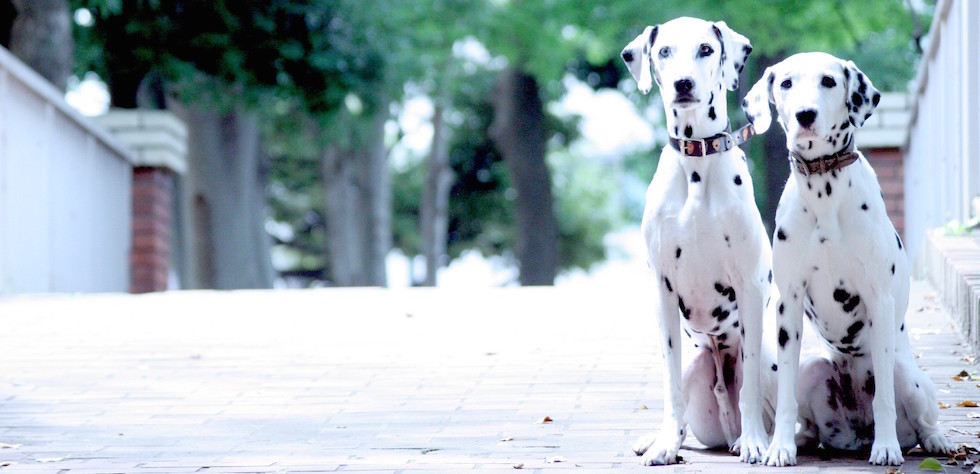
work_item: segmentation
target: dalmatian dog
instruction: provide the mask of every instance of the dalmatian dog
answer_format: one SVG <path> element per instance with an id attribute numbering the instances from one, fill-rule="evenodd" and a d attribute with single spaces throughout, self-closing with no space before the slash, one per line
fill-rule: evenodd
<path id="1" fill-rule="evenodd" d="M 766 464 L 776 466 L 795 465 L 798 445 L 822 443 L 825 447 L 846 450 L 871 449 L 869 462 L 881 465 L 903 464 L 902 450 L 920 443 L 927 452 L 948 453 L 953 447 L 939 429 L 936 389 L 914 360 L 904 320 L 909 294 L 909 264 L 900 239 L 888 217 L 874 169 L 854 146 L 854 133 L 871 115 L 881 96 L 856 64 L 823 53 L 802 53 L 769 67 L 741 104 L 759 134 L 770 128 L 772 104 L 786 133 L 792 172 L 779 202 L 773 246 L 774 278 L 781 298 L 778 304 L 778 400 L 773 438 L 766 455 Z M 799 363 L 803 314 L 824 343 L 827 355 Z"/>
<path id="2" fill-rule="evenodd" d="M 642 93 L 648 93 L 656 81 L 665 107 L 670 146 L 665 146 L 647 193 L 642 228 L 648 251 L 648 262 L 658 280 L 658 311 L 662 353 L 665 365 L 665 404 L 663 422 L 658 434 L 642 437 L 632 447 L 646 465 L 674 464 L 689 427 L 699 441 L 711 448 L 723 447 L 739 453 L 743 462 L 760 462 L 768 444 L 767 423 L 771 425 L 775 379 L 769 368 L 774 357 L 770 351 L 762 374 L 762 321 L 771 275 L 771 247 L 753 196 L 753 188 L 744 153 L 736 146 L 751 135 L 748 131 L 729 133 L 726 94 L 738 87 L 738 75 L 752 49 L 748 40 L 722 23 L 684 17 L 646 29 L 622 51 L 622 56 Z M 696 352 L 682 376 L 681 330 L 694 341 Z"/>

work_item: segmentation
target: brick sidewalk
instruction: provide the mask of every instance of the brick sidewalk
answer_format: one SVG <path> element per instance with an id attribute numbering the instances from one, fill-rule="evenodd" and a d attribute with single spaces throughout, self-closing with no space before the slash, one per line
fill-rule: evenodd
<path id="1" fill-rule="evenodd" d="M 0 299 L 0 441 L 13 446 L 0 450 L 3 472 L 57 473 L 308 472 L 350 471 L 387 473 L 484 471 L 521 472 L 568 469 L 584 472 L 773 472 L 773 468 L 746 466 L 724 453 L 702 451 L 690 437 L 681 453 L 690 465 L 643 468 L 627 447 L 638 436 L 658 426 L 663 404 L 654 314 L 631 288 L 593 292 L 555 288 L 484 290 L 385 290 L 369 289 L 59 297 Z M 908 319 L 919 361 L 936 382 L 944 404 L 980 398 L 977 382 L 951 380 L 960 370 L 976 370 L 963 359 L 965 351 L 926 283 L 915 283 Z M 980 420 L 967 417 L 980 409 L 953 407 L 940 411 L 948 433 L 956 443 L 979 444 Z M 868 466 L 864 458 L 829 461 L 808 457 L 797 467 L 774 472 L 885 472 L 885 468 Z M 911 454 L 902 470 L 912 473 L 924 456 Z"/>

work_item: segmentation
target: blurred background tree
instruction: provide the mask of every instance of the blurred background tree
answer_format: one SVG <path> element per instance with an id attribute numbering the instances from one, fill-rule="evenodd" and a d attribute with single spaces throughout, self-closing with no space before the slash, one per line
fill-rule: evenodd
<path id="1" fill-rule="evenodd" d="M 551 284 L 562 270 L 589 268 L 607 257 L 605 235 L 623 225 L 638 223 L 643 195 L 666 137 L 657 96 L 639 96 L 618 55 L 623 46 L 646 27 L 683 15 L 723 21 L 750 38 L 755 48 L 729 109 L 734 127 L 745 122 L 736 103 L 764 68 L 797 51 L 822 50 L 855 60 L 882 90 L 905 90 L 921 50 L 917 46 L 934 6 L 900 0 L 708 1 L 434 0 L 430 2 L 366 0 L 174 0 L 0 0 L 0 42 L 62 89 L 71 70 L 79 79 L 95 73 L 107 83 L 113 108 L 170 108 L 188 123 L 191 135 L 188 174 L 177 181 L 182 200 L 178 248 L 182 288 L 271 287 L 276 277 L 295 285 L 387 285 L 386 261 L 394 247 L 411 262 L 411 284 L 435 285 L 438 270 L 470 249 L 514 262 L 520 284 Z M 782 137 L 777 129 L 750 144 L 758 200 L 765 222 L 772 222 L 776 200 L 788 174 Z M 597 139 L 588 119 L 597 111 L 568 105 L 585 95 L 596 109 L 612 104 L 631 103 L 622 113 L 644 124 L 632 144 L 598 152 L 584 144 Z"/>

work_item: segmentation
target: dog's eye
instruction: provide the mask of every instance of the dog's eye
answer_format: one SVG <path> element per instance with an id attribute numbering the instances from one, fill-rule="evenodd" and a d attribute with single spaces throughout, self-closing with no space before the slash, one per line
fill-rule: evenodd
<path id="1" fill-rule="evenodd" d="M 785 79 L 779 86 L 783 89 L 790 89 L 792 86 L 792 81 L 789 79 Z"/>
<path id="2" fill-rule="evenodd" d="M 666 58 L 670 56 L 670 50 L 668 47 L 664 47 L 660 49 L 659 54 L 660 58 Z"/>
<path id="3" fill-rule="evenodd" d="M 824 76 L 821 81 L 821 85 L 824 87 L 828 88 L 832 88 L 836 86 L 837 84 L 835 80 L 832 77 L 828 76 Z"/>
<path id="4" fill-rule="evenodd" d="M 706 44 L 702 44 L 700 47 L 699 53 L 699 57 L 707 57 L 713 54 L 714 50 L 713 49 L 710 45 Z"/>

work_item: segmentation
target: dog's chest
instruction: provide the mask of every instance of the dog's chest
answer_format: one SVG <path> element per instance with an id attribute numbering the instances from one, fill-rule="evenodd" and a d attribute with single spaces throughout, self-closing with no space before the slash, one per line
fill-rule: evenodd
<path id="1" fill-rule="evenodd" d="M 819 272 L 812 277 L 803 302 L 804 314 L 811 325 L 831 349 L 839 353 L 858 357 L 866 355 L 866 341 L 870 327 L 865 305 L 861 295 L 846 279 L 830 277 L 830 272 Z"/>

